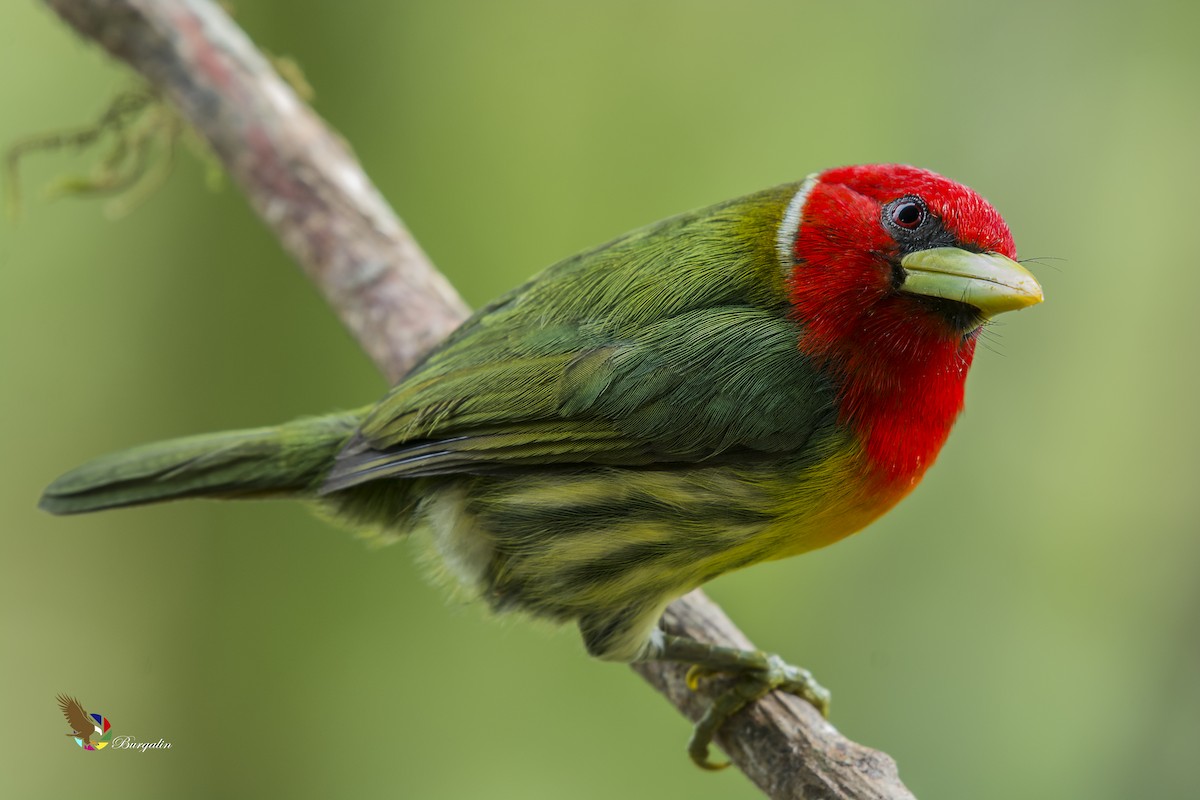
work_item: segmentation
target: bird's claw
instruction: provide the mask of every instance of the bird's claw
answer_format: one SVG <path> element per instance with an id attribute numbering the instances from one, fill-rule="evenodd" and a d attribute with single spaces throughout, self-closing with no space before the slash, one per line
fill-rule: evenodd
<path id="1" fill-rule="evenodd" d="M 816 681 L 812 674 L 807 670 L 785 662 L 780 656 L 773 654 L 768 656 L 768 679 L 772 684 L 772 689 L 795 695 L 813 705 L 824 718 L 828 718 L 831 702 L 831 692 Z"/>
<path id="2" fill-rule="evenodd" d="M 694 728 L 687 749 L 693 762 L 703 769 L 716 771 L 728 767 L 730 762 L 714 762 L 709 760 L 709 747 L 716 733 L 730 716 L 774 690 L 778 690 L 798 696 L 813 705 L 823 717 L 828 717 L 832 693 L 817 682 L 809 671 L 787 663 L 777 654 L 766 655 L 764 668 L 751 668 L 736 672 L 694 665 L 689 669 L 685 680 L 690 689 L 697 691 L 701 680 L 715 675 L 732 674 L 735 679 L 731 685 L 716 696 Z"/>

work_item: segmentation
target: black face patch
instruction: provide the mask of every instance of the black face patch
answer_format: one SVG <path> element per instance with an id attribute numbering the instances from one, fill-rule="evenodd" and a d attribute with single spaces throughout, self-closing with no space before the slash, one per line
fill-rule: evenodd
<path id="1" fill-rule="evenodd" d="M 947 322 L 952 329 L 960 334 L 965 338 L 975 333 L 983 325 L 983 320 L 978 309 L 971 305 L 952 300 L 912 294 L 906 296 L 912 301 L 937 313 Z"/>
<path id="2" fill-rule="evenodd" d="M 941 219 L 929 211 L 923 199 L 915 195 L 907 195 L 882 206 L 881 223 L 898 245 L 898 251 L 891 260 L 893 289 L 899 291 L 907 275 L 900 262 L 906 256 L 916 252 L 943 247 L 951 247 L 974 252 L 983 252 L 979 247 L 961 242 L 946 228 Z M 938 313 L 955 330 L 968 336 L 978 329 L 982 321 L 979 311 L 972 306 L 956 301 L 913 294 L 908 296 L 912 301 Z"/>
<path id="3" fill-rule="evenodd" d="M 977 248 L 961 243 L 944 225 L 941 219 L 929 211 L 924 201 L 916 195 L 907 195 L 882 206 L 880 222 L 898 244 L 900 258 L 919 251 L 941 247 L 954 247 L 975 252 L 980 252 Z"/>

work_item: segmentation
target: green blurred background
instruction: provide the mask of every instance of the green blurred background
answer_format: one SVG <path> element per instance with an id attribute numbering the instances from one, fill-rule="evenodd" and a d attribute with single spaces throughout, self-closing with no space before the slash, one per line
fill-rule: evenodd
<path id="1" fill-rule="evenodd" d="M 238 0 L 238 20 L 268 50 L 297 58 L 317 92 L 316 108 L 349 139 L 377 184 L 470 303 L 479 304 L 557 259 L 643 223 L 839 164 L 892 160 L 928 166 L 976 187 L 1006 214 L 1023 256 L 1064 258 L 1037 267 L 1047 304 L 1000 321 L 977 358 L 965 416 L 921 489 L 868 532 L 824 551 L 722 578 L 709 591 L 756 641 L 808 666 L 835 692 L 834 721 L 847 735 L 895 755 L 907 784 L 922 798 L 1194 798 L 1194 762 L 1200 743 L 1200 431 L 1194 299 L 1200 294 L 1195 191 L 1200 182 L 1200 5 L 1183 2 L 1098 3 L 536 2 L 315 2 Z M 685 759 L 686 723 L 629 670 L 586 659 L 574 631 L 493 618 L 430 587 L 405 544 L 374 552 L 290 504 L 191 503 L 59 520 L 34 509 L 42 486 L 89 456 L 156 438 L 271 422 L 369 402 L 384 390 L 380 377 L 233 189 L 206 191 L 201 166 L 188 158 L 152 202 L 113 222 L 99 202 L 43 202 L 35 189 L 88 163 L 68 154 L 31 159 L 22 169 L 29 198 L 23 222 L 0 226 L 0 621 L 0 797 L 57 798 L 85 788 L 93 798 L 324 797 L 756 797 L 739 773 L 703 774 Z M 35 3 L 0 4 L 0 141 L 91 120 L 129 75 Z M 172 741 L 171 751 L 81 753 L 66 737 L 53 696 L 68 691 L 139 739 Z"/>

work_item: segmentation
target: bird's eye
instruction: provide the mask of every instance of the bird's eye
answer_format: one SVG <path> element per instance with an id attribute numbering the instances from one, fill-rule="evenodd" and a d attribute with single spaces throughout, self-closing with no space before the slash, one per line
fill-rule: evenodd
<path id="1" fill-rule="evenodd" d="M 896 203 L 892 208 L 890 214 L 891 221 L 897 226 L 904 229 L 911 230 L 918 228 L 926 220 L 927 214 L 925 206 L 915 199 L 905 199 Z"/>

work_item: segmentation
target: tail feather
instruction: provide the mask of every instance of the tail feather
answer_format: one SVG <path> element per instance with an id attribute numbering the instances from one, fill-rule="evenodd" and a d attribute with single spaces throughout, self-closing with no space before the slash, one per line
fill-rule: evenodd
<path id="1" fill-rule="evenodd" d="M 230 498 L 314 495 L 336 455 L 358 425 L 361 412 L 303 419 L 274 427 L 201 435 L 150 444 L 100 457 L 63 475 L 46 489 L 38 505 L 53 514 L 71 514 L 192 497 Z"/>

